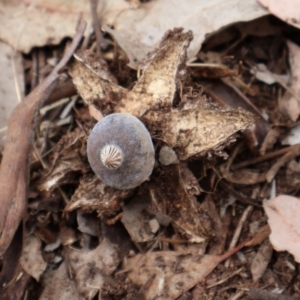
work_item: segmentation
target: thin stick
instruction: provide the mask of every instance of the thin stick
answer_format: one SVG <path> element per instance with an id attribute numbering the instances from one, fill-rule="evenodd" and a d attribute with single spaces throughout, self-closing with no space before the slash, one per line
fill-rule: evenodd
<path id="1" fill-rule="evenodd" d="M 97 54 L 101 54 L 101 48 L 103 40 L 102 34 L 100 30 L 100 26 L 98 18 L 97 13 L 98 0 L 90 0 L 90 6 L 93 23 L 93 27 L 95 32 L 96 38 L 97 50 Z"/>
<path id="2" fill-rule="evenodd" d="M 250 205 L 245 209 L 236 229 L 231 242 L 229 246 L 229 251 L 233 249 L 237 243 L 240 236 L 241 231 L 244 224 L 249 214 L 253 209 L 253 206 Z M 227 267 L 228 269 L 230 262 L 230 257 L 225 263 L 225 267 Z"/>
<path id="3" fill-rule="evenodd" d="M 245 161 L 232 165 L 231 168 L 232 171 L 236 170 L 252 165 L 263 162 L 267 160 L 269 160 L 285 154 L 290 151 L 300 148 L 300 144 L 297 144 L 292 146 L 272 152 L 256 158 Z"/>
<path id="4" fill-rule="evenodd" d="M 11 61 L 13 73 L 14 79 L 15 88 L 17 96 L 18 102 L 19 104 L 21 101 L 21 93 L 19 83 L 17 79 L 16 70 L 15 62 L 14 60 L 15 56 L 15 52 L 11 58 Z"/>
<path id="5" fill-rule="evenodd" d="M 300 155 L 300 147 L 296 147 L 298 148 L 293 148 L 292 150 L 288 152 L 280 158 L 277 161 L 270 169 L 267 173 L 266 176 L 266 180 L 270 183 L 276 175 L 279 170 L 283 165 Z"/>

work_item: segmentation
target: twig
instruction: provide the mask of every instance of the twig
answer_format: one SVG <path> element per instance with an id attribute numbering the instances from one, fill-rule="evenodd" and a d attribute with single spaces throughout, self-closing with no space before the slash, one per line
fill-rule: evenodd
<path id="1" fill-rule="evenodd" d="M 98 18 L 97 13 L 98 0 L 90 0 L 90 6 L 93 23 L 93 27 L 95 32 L 96 37 L 97 49 L 97 54 L 101 54 L 101 50 L 103 42 L 103 38 L 102 34 L 100 30 L 100 26 Z"/>
<path id="2" fill-rule="evenodd" d="M 249 205 L 249 204 L 257 207 L 261 207 L 262 206 L 258 204 L 253 201 L 252 201 L 235 190 L 228 185 L 226 184 L 224 180 L 220 180 L 218 184 L 219 184 L 220 188 L 221 187 L 230 194 L 231 194 L 235 197 L 241 202 Z"/>
<path id="3" fill-rule="evenodd" d="M 32 66 L 31 89 L 32 90 L 37 86 L 38 82 L 38 54 L 36 49 L 34 49 L 32 55 Z"/>
<path id="4" fill-rule="evenodd" d="M 68 80 L 64 82 L 59 82 L 49 97 L 45 102 L 45 104 L 49 104 L 57 101 L 58 100 L 65 98 L 68 98 L 73 96 L 76 95 L 76 90 L 73 84 L 72 80 Z"/>
<path id="5" fill-rule="evenodd" d="M 244 294 L 245 296 L 246 291 L 242 291 L 244 290 L 238 292 L 228 300 L 236 300 L 240 299 Z"/>
<path id="6" fill-rule="evenodd" d="M 254 206 L 248 206 L 243 213 L 243 214 L 240 220 L 239 221 L 238 225 L 236 229 L 231 242 L 229 246 L 229 251 L 234 248 L 237 243 L 238 240 L 243 226 L 250 212 L 252 211 L 253 207 Z M 225 267 L 227 267 L 228 268 L 230 263 L 230 259 L 228 259 L 225 263 Z"/>
<path id="7" fill-rule="evenodd" d="M 300 155 L 300 147 L 295 147 L 288 152 L 280 158 L 279 159 L 270 169 L 267 173 L 266 176 L 266 180 L 270 183 L 276 175 L 279 170 L 282 166 L 296 157 Z"/>
<path id="8" fill-rule="evenodd" d="M 0 173 L 0 203 L 1 207 L 0 214 L 0 258 L 8 247 L 22 219 L 26 209 L 27 199 L 27 187 L 29 179 L 29 166 L 32 150 L 34 131 L 34 125 L 37 117 L 37 113 L 39 109 L 44 103 L 56 86 L 60 71 L 67 63 L 80 43 L 86 26 L 85 22 L 81 20 L 76 33 L 72 42 L 61 60 L 45 80 L 38 85 L 24 100 L 16 106 L 9 119 L 7 137 L 4 149 Z"/>
<path id="9" fill-rule="evenodd" d="M 229 275 L 216 282 L 215 283 L 210 285 L 206 287 L 208 289 L 215 286 L 222 284 L 227 281 L 231 278 L 240 273 L 244 270 L 244 267 L 242 267 L 237 270 L 233 272 Z"/>
<path id="10" fill-rule="evenodd" d="M 298 150 L 296 149 L 300 148 L 300 144 L 298 144 L 282 149 L 272 152 L 256 158 L 241 162 L 231 166 L 231 170 L 233 171 L 236 170 L 252 165 L 263 162 L 267 160 L 269 160 L 285 154 L 288 152 L 295 150 Z"/>
<path id="11" fill-rule="evenodd" d="M 18 102 L 19 104 L 21 101 L 21 93 L 19 83 L 17 79 L 16 73 L 15 58 L 15 50 L 14 53 L 11 57 L 11 61 L 13 73 L 14 79 L 15 88 L 17 96 Z"/>

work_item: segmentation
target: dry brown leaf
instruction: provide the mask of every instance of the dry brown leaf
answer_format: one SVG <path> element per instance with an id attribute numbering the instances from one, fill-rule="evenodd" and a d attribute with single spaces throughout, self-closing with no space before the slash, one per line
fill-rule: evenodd
<path id="1" fill-rule="evenodd" d="M 273 251 L 273 247 L 268 239 L 264 241 L 264 242 L 259 248 L 259 249 L 252 262 L 251 267 L 251 272 L 253 279 L 254 283 L 255 282 L 260 279 L 263 274 L 265 271 L 271 259 Z"/>
<path id="2" fill-rule="evenodd" d="M 47 264 L 44 260 L 42 256 L 41 249 L 42 244 L 41 240 L 40 240 L 33 235 L 29 235 L 25 238 L 24 243 L 24 247 L 22 255 L 20 261 L 22 266 L 26 272 L 38 281 L 39 281 L 41 276 L 45 270 L 47 266 Z"/>
<path id="3" fill-rule="evenodd" d="M 300 213 L 300 200 L 297 198 L 285 195 L 281 195 L 277 197 L 270 200 L 264 200 L 264 208 L 266 213 L 268 217 L 268 222 L 271 229 L 270 240 L 275 250 L 280 251 L 287 251 L 294 255 L 296 261 L 300 263 L 300 250 L 299 246 L 300 240 L 300 221 L 299 217 Z"/>
<path id="4" fill-rule="evenodd" d="M 1 16 L 0 29 L 0 38 L 9 44 L 14 48 L 22 52 L 29 53 L 32 48 L 36 46 L 54 45 L 59 43 L 63 38 L 73 36 L 74 30 L 74 26 L 77 22 L 79 13 L 82 12 L 86 20 L 90 19 L 90 6 L 88 1 L 74 0 L 76 1 L 65 1 L 53 0 L 49 1 L 37 0 L 14 0 L 12 1 L 0 1 L 0 12 Z"/>
<path id="5" fill-rule="evenodd" d="M 142 294 L 145 300 L 159 299 L 164 300 L 169 300 L 176 299 L 185 292 L 193 287 L 207 276 L 218 264 L 238 251 L 242 247 L 240 246 L 220 256 L 212 255 L 193 255 L 187 252 L 167 251 L 153 252 L 137 255 L 124 261 L 123 270 L 130 270 L 128 276 L 133 282 L 139 286 L 143 286 Z"/>
<path id="6" fill-rule="evenodd" d="M 159 228 L 159 224 L 155 217 L 154 213 L 151 208 L 151 200 L 148 196 L 145 195 L 141 196 L 137 196 L 131 199 L 129 203 L 123 206 L 123 211 L 121 220 L 131 237 L 132 241 L 137 243 L 146 242 L 152 240 L 155 234 Z"/>
<path id="7" fill-rule="evenodd" d="M 83 233 L 98 237 L 99 235 L 99 220 L 96 215 L 97 214 L 89 214 L 80 209 L 79 209 L 75 212 L 77 212 L 77 216 L 78 230 Z"/>
<path id="8" fill-rule="evenodd" d="M 19 101 L 23 100 L 24 96 L 24 72 L 23 70 L 21 53 L 14 51 L 14 49 L 8 45 L 0 41 L 0 69 L 6 71 L 0 73 L 0 97 L 1 101 L 0 128 L 0 148 L 2 148 L 4 144 L 4 140 L 6 133 L 6 128 L 9 117 L 13 109 Z"/>
<path id="9" fill-rule="evenodd" d="M 80 299 L 76 288 L 74 280 L 70 279 L 69 272 L 66 262 L 63 262 L 57 270 L 52 271 L 48 271 L 43 277 L 42 284 L 43 282 L 44 289 L 39 299 L 40 300 L 58 300 L 56 299 L 65 300 L 78 300 Z"/>
<path id="10" fill-rule="evenodd" d="M 105 239 L 98 247 L 93 250 L 70 250 L 69 257 L 70 268 L 75 275 L 74 276 L 77 285 L 76 286 L 78 292 L 82 299 L 92 299 L 96 294 L 102 287 L 106 279 L 106 277 L 112 274 L 120 263 L 120 257 L 118 247 Z"/>
<path id="11" fill-rule="evenodd" d="M 56 146 L 56 151 L 53 156 L 50 170 L 45 170 L 41 181 L 38 186 L 39 189 L 48 191 L 52 190 L 60 184 L 65 183 L 70 183 L 72 180 L 72 174 L 77 171 L 84 173 L 90 171 L 86 162 L 86 142 L 87 136 L 84 130 L 79 127 L 77 129 L 63 136 Z"/>
<path id="12" fill-rule="evenodd" d="M 300 9 L 300 1 L 298 0 L 289 1 L 281 0 L 257 0 L 273 14 L 284 21 L 298 28 L 300 28 L 300 22 L 299 13 L 298 13 Z"/>
<path id="13" fill-rule="evenodd" d="M 239 21 L 248 21 L 262 16 L 268 14 L 266 10 L 254 0 L 243 1 L 235 0 L 228 1 L 218 0 L 211 1 L 187 0 L 189 1 L 166 0 L 154 1 L 143 3 L 137 9 L 131 10 L 129 9 L 112 13 L 111 10 L 115 8 L 116 2 L 102 0 L 99 4 L 103 23 L 113 27 L 115 29 L 110 29 L 107 25 L 104 29 L 111 33 L 117 41 L 120 46 L 126 53 L 130 60 L 130 66 L 136 68 L 151 50 L 157 47 L 161 39 L 167 31 L 177 27 L 182 27 L 186 30 L 190 30 L 197 34 L 188 51 L 188 58 L 193 58 L 199 50 L 207 34 L 211 34 L 223 27 Z"/>

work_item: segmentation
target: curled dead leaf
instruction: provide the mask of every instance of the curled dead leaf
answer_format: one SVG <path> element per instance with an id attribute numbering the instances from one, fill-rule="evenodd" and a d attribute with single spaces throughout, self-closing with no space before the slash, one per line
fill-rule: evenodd
<path id="1" fill-rule="evenodd" d="M 159 43 L 160 39 L 164 36 L 165 32 L 171 28 L 181 26 L 196 33 L 195 37 L 188 52 L 188 58 L 190 59 L 195 57 L 208 33 L 210 34 L 232 23 L 251 20 L 265 15 L 269 12 L 261 6 L 256 0 L 248 0 L 247 2 L 236 0 L 230 2 L 218 0 L 213 2 L 194 0 L 179 1 L 175 0 L 162 0 L 142 3 L 135 9 L 124 9 L 120 14 L 120 9 L 116 9 L 125 1 L 119 1 L 118 6 L 114 5 L 114 1 L 101 1 L 102 15 L 103 19 L 104 29 L 114 36 L 120 46 L 126 53 L 130 61 L 130 67 L 136 68 L 148 53 L 154 49 Z M 223 17 L 216 17 L 221 13 Z M 113 29 L 109 27 L 113 25 Z"/>
<path id="2" fill-rule="evenodd" d="M 299 246 L 300 240 L 300 223 L 299 219 L 300 211 L 300 200 L 295 197 L 285 195 L 281 195 L 277 197 L 270 200 L 265 200 L 263 206 L 268 217 L 268 222 L 271 229 L 270 240 L 275 250 L 280 251 L 287 251 L 294 255 L 296 261 L 300 263 L 300 250 Z"/>
<path id="3" fill-rule="evenodd" d="M 118 247 L 106 239 L 101 242 L 101 244 L 97 247 L 91 251 L 87 250 L 80 250 L 82 251 L 70 250 L 69 253 L 69 266 L 74 275 L 74 279 L 77 285 L 76 288 L 78 292 L 82 299 L 92 299 L 96 294 L 102 287 L 105 282 L 105 279 L 114 272 L 120 262 L 120 255 Z"/>
<path id="4" fill-rule="evenodd" d="M 25 239 L 23 253 L 20 260 L 21 264 L 25 271 L 38 281 L 45 270 L 47 266 L 47 264 L 44 260 L 42 256 L 41 248 L 42 244 L 41 240 L 40 240 L 33 235 L 28 235 Z"/>
<path id="5" fill-rule="evenodd" d="M 171 251 L 149 252 L 145 254 L 137 255 L 126 260 L 123 265 L 123 270 L 130 270 L 128 276 L 136 285 L 144 287 L 141 291 L 143 298 L 149 300 L 160 299 L 169 300 L 176 299 L 185 292 L 187 291 L 203 280 L 218 264 L 238 251 L 244 245 L 242 244 L 230 251 L 229 251 L 222 255 L 191 255 L 191 253 L 176 251 Z"/>

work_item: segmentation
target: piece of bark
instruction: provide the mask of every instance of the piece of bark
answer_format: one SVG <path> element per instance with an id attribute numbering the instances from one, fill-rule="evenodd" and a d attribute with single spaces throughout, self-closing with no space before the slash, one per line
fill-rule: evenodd
<path id="1" fill-rule="evenodd" d="M 81 21 L 79 25 L 75 36 L 72 43 L 62 59 L 45 80 L 34 89 L 13 111 L 8 123 L 8 128 L 7 137 L 3 154 L 0 173 L 0 191 L 1 189 L 0 202 L 1 207 L 0 214 L 0 257 L 3 255 L 10 243 L 22 219 L 26 208 L 27 198 L 27 186 L 29 178 L 29 165 L 33 141 L 35 119 L 37 118 L 37 112 L 49 96 L 55 87 L 59 76 L 59 71 L 64 67 L 71 57 L 79 44 L 86 26 L 85 22 Z"/>

